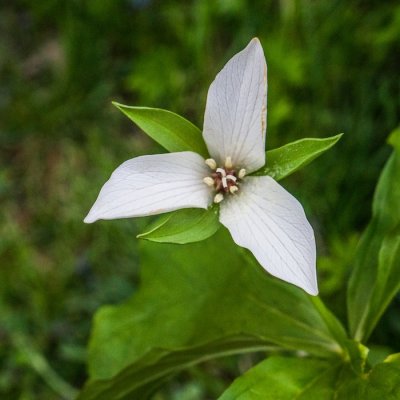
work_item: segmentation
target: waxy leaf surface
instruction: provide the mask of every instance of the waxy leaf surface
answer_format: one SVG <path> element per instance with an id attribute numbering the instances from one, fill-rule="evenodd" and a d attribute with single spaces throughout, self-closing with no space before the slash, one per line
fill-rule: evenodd
<path id="1" fill-rule="evenodd" d="M 305 166 L 328 150 L 338 142 L 342 135 L 340 134 L 335 136 L 321 139 L 319 138 L 306 138 L 287 144 L 283 146 L 266 152 L 266 165 L 253 174 L 255 175 L 268 175 L 277 181 L 278 181 L 284 178 Z"/>
<path id="2" fill-rule="evenodd" d="M 149 227 L 147 231 L 138 235 L 137 237 L 143 239 L 155 242 L 164 243 L 168 243 L 185 244 L 204 240 L 215 234 L 220 227 L 218 216 L 218 207 L 212 207 L 206 210 L 200 209 L 184 209 L 173 212 L 161 217 Z"/>
<path id="3" fill-rule="evenodd" d="M 103 307 L 96 315 L 89 350 L 89 368 L 91 380 L 87 387 L 93 388 L 106 378 L 108 388 L 115 388 L 117 375 L 123 368 L 140 372 L 144 367 L 147 373 L 138 373 L 135 385 L 140 387 L 150 380 L 161 381 L 191 362 L 198 360 L 199 354 L 191 355 L 192 350 L 203 346 L 204 354 L 213 353 L 212 344 L 207 351 L 207 343 L 219 342 L 219 346 L 231 346 L 232 338 L 244 338 L 239 347 L 229 349 L 239 352 L 272 345 L 293 349 L 301 349 L 316 355 L 337 359 L 344 353 L 339 343 L 345 340 L 345 334 L 341 326 L 319 300 L 306 294 L 302 290 L 273 278 L 263 271 L 246 253 L 234 244 L 224 228 L 215 235 L 200 244 L 180 246 L 141 242 L 142 278 L 142 289 L 123 305 Z M 150 369 L 147 361 L 143 362 L 149 354 L 158 353 L 169 360 L 174 360 L 173 365 L 155 360 Z"/>
<path id="4" fill-rule="evenodd" d="M 190 122 L 184 118 L 170 111 L 155 108 L 141 107 L 133 107 L 113 102 L 114 105 L 143 130 L 149 136 L 170 152 L 191 151 L 195 152 L 206 158 L 208 157 L 208 152 L 200 130 Z"/>
<path id="5" fill-rule="evenodd" d="M 242 376 L 235 380 L 231 385 L 218 400 L 295 400 L 329 400 L 334 398 L 335 385 L 342 366 L 338 363 L 332 363 L 325 360 L 305 359 L 272 356 L 251 369 Z"/>
<path id="6" fill-rule="evenodd" d="M 334 363 L 315 359 L 280 357 L 273 356 L 254 367 L 237 379 L 233 383 L 218 400 L 362 400 L 396 400 L 400 398 L 400 364 L 396 356 L 394 361 L 389 357 L 385 362 L 378 364 L 371 370 L 366 373 L 356 374 L 349 364 Z"/>

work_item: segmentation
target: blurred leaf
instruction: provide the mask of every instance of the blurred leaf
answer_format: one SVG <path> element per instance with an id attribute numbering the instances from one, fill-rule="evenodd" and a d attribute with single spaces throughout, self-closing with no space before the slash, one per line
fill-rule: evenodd
<path id="1" fill-rule="evenodd" d="M 14 346 L 16 346 L 21 353 L 25 363 L 35 370 L 37 374 L 41 376 L 45 383 L 64 399 L 69 400 L 75 399 L 78 394 L 77 390 L 61 378 L 51 367 L 47 360 L 41 353 L 34 349 L 34 347 L 28 338 L 20 334 L 17 334 L 12 338 Z"/>
<path id="2" fill-rule="evenodd" d="M 200 130 L 190 122 L 184 118 L 170 111 L 160 109 L 144 107 L 136 107 L 128 106 L 113 102 L 114 105 L 140 127 L 144 132 L 170 152 L 189 151 L 195 152 L 205 157 L 208 157 L 208 152 Z"/>
<path id="3" fill-rule="evenodd" d="M 184 244 L 205 240 L 216 233 L 220 226 L 217 207 L 213 207 L 206 210 L 202 209 L 184 209 L 173 212 L 159 218 L 151 227 L 148 231 L 138 235 L 138 238 L 146 239 L 154 242 Z"/>
<path id="4" fill-rule="evenodd" d="M 388 143 L 392 145 L 396 150 L 398 152 L 400 152 L 400 127 L 396 129 L 390 134 L 390 135 L 388 139 Z"/>
<path id="5" fill-rule="evenodd" d="M 222 400 L 232 400 L 236 399 L 245 400 L 326 400 L 333 399 L 337 377 L 341 369 L 341 363 L 333 363 L 326 361 L 311 359 L 303 359 L 284 357 L 277 357 L 273 356 L 262 362 L 248 371 L 242 376 L 235 380 L 231 386 L 225 391 L 219 399 Z"/>
<path id="6" fill-rule="evenodd" d="M 317 400 L 353 399 L 372 400 L 398 400 L 400 395 L 400 363 L 397 355 L 392 355 L 383 363 L 378 364 L 370 371 L 361 375 L 355 374 L 348 364 L 332 363 L 325 361 L 309 359 L 297 359 L 285 357 L 271 357 L 256 366 L 234 381 L 219 399 L 224 400 Z"/>
<path id="7" fill-rule="evenodd" d="M 382 173 L 377 186 L 373 202 L 373 214 L 372 219 L 361 239 L 354 262 L 354 269 L 348 286 L 348 314 L 351 334 L 356 340 L 363 341 L 367 339 L 388 305 L 400 288 L 400 157 L 400 153 L 395 151 L 388 161 Z"/>
<path id="8" fill-rule="evenodd" d="M 385 362 L 375 365 L 372 370 L 360 376 L 353 373 L 351 370 L 344 368 L 341 373 L 334 399 L 352 399 L 375 400 L 396 400 L 400 398 L 400 363 L 398 354 L 393 354 L 386 359 Z"/>
<path id="9" fill-rule="evenodd" d="M 346 287 L 352 264 L 356 252 L 357 244 L 360 238 L 360 234 L 352 232 L 346 235 L 342 232 L 332 236 L 330 239 L 326 238 L 326 248 L 330 250 L 324 254 L 319 254 L 317 261 L 317 267 L 319 280 L 318 281 L 319 289 L 325 299 L 328 295 L 332 298 L 335 297 L 335 300 L 339 300 L 337 294 L 341 293 L 344 287 Z M 344 296 L 340 295 L 340 300 Z M 343 307 L 341 303 L 341 310 Z"/>
<path id="10" fill-rule="evenodd" d="M 276 149 L 271 150 L 266 152 L 266 165 L 255 173 L 254 175 L 268 175 L 278 181 L 284 178 L 305 166 L 336 144 L 343 134 L 340 134 L 335 136 L 323 139 L 317 138 L 306 138 L 285 145 Z"/>
<path id="11" fill-rule="evenodd" d="M 205 344 L 220 341 L 220 345 L 230 343 L 232 337 L 246 338 L 246 346 L 236 350 L 241 352 L 263 345 L 268 346 L 272 344 L 291 349 L 301 349 L 319 356 L 339 358 L 344 356 L 340 343 L 344 343 L 346 336 L 340 324 L 318 300 L 299 289 L 269 276 L 258 265 L 245 263 L 245 253 L 234 244 L 225 230 L 220 230 L 217 235 L 203 242 L 184 246 L 162 245 L 141 241 L 142 275 L 142 289 L 123 305 L 103 307 L 96 315 L 89 350 L 89 372 L 92 380 L 110 378 L 126 367 L 140 371 L 142 363 L 140 359 L 160 348 L 166 357 L 187 348 L 181 355 L 185 361 L 180 365 L 174 361 L 174 367 L 167 363 L 156 366 L 160 379 L 177 371 L 189 362 L 195 362 L 191 355 L 194 347 L 204 346 L 206 354 L 210 351 Z"/>

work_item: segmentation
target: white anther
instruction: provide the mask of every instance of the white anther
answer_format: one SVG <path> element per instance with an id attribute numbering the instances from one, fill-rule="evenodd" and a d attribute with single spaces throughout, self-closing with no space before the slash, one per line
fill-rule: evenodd
<path id="1" fill-rule="evenodd" d="M 229 175 L 226 176 L 226 179 L 228 179 L 234 182 L 238 181 L 236 180 L 238 179 L 234 176 L 229 174 Z"/>
<path id="2" fill-rule="evenodd" d="M 220 173 L 222 177 L 225 177 L 226 176 L 226 172 L 225 171 L 223 168 L 218 168 L 217 167 L 216 172 Z"/>
<path id="3" fill-rule="evenodd" d="M 244 178 L 246 174 L 246 170 L 244 169 L 240 169 L 239 173 L 238 174 L 239 179 L 243 179 Z"/>
<path id="4" fill-rule="evenodd" d="M 207 185 L 211 187 L 214 186 L 214 179 L 210 177 L 205 177 L 203 180 L 203 182 Z"/>
<path id="5" fill-rule="evenodd" d="M 227 188 L 228 187 L 227 180 L 227 179 L 224 175 L 222 178 L 222 184 L 224 188 Z"/>
<path id="6" fill-rule="evenodd" d="M 233 166 L 231 157 L 229 155 L 227 158 L 226 156 L 225 164 L 225 168 L 230 169 L 232 169 Z"/>
<path id="7" fill-rule="evenodd" d="M 223 194 L 221 193 L 219 193 L 215 195 L 214 199 L 214 203 L 216 203 L 216 204 L 221 202 L 224 198 Z"/>
<path id="8" fill-rule="evenodd" d="M 239 190 L 240 189 L 236 186 L 232 186 L 229 188 L 229 192 L 232 194 L 233 194 Z"/>
<path id="9" fill-rule="evenodd" d="M 210 169 L 215 170 L 217 166 L 217 164 L 215 160 L 211 158 L 210 159 L 206 159 L 205 162 L 205 163 Z"/>

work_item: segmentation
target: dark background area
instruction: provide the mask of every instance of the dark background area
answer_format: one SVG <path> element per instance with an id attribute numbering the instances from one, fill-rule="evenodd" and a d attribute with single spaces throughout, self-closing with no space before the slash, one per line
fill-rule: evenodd
<path id="1" fill-rule="evenodd" d="M 68 0 L 12 0 L 0 4 L 0 398 L 5 399 L 60 399 L 69 389 L 65 382 L 79 388 L 85 380 L 85 348 L 94 311 L 103 304 L 120 302 L 134 292 L 137 285 L 138 262 L 135 236 L 148 220 L 142 219 L 101 222 L 92 226 L 84 225 L 82 221 L 107 177 L 123 161 L 136 155 L 162 151 L 111 105 L 111 99 L 132 105 L 165 108 L 183 115 L 201 127 L 208 86 L 225 62 L 256 36 L 260 38 L 267 59 L 269 84 L 267 149 L 271 149 L 302 137 L 325 137 L 344 132 L 342 140 L 328 153 L 283 183 L 304 205 L 317 235 L 319 260 L 318 265 L 321 295 L 341 318 L 345 320 L 344 293 L 357 241 L 370 216 L 372 194 L 380 171 L 390 151 L 384 140 L 399 125 L 400 99 L 399 59 L 400 49 L 400 6 L 398 1 L 222 0 L 187 1 L 165 0 Z M 235 368 L 229 363 L 211 363 L 195 368 L 177 380 L 158 399 L 202 399 L 195 382 L 220 390 Z M 400 351 L 400 318 L 398 298 L 385 315 L 372 340 L 377 344 L 390 343 L 392 351 Z M 214 372 L 205 379 L 204 368 Z"/>

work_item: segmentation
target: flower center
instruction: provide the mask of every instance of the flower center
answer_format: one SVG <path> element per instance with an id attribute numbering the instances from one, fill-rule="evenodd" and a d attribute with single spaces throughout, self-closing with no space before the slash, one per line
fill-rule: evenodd
<path id="1" fill-rule="evenodd" d="M 241 169 L 237 172 L 232 163 L 231 157 L 227 157 L 225 161 L 224 167 L 217 167 L 217 162 L 213 159 L 207 159 L 205 162 L 210 169 L 212 170 L 211 174 L 203 179 L 203 182 L 207 184 L 208 186 L 213 187 L 216 193 L 214 199 L 214 203 L 220 203 L 225 197 L 225 195 L 233 195 L 240 190 L 240 181 L 244 178 L 246 173 L 245 169 Z"/>

